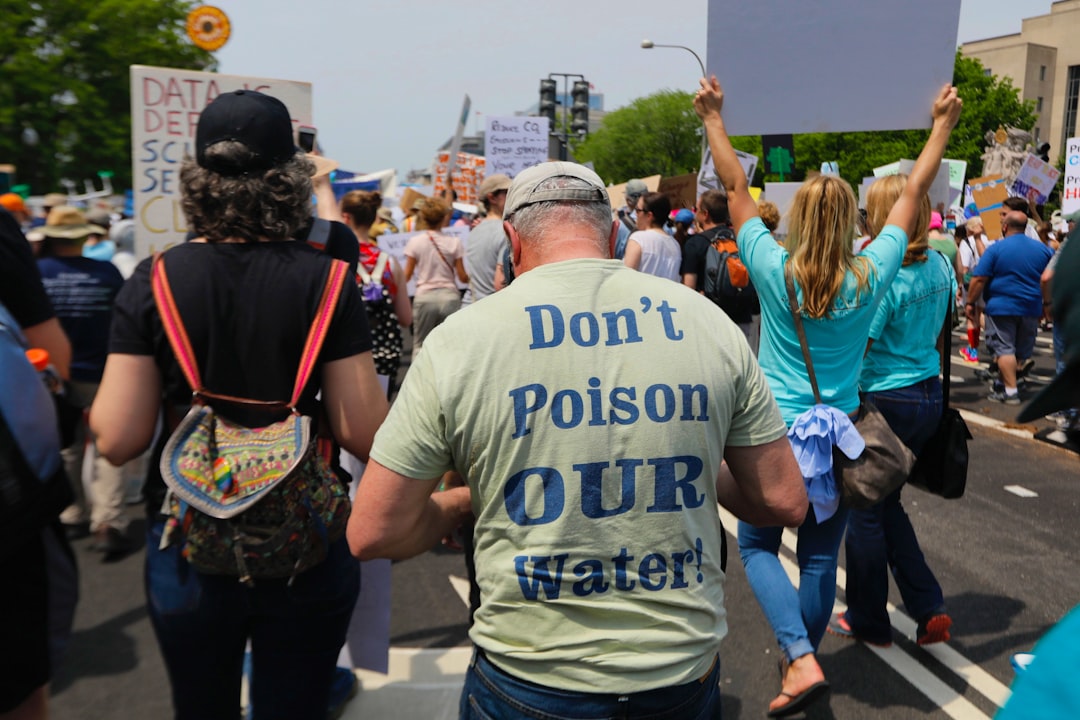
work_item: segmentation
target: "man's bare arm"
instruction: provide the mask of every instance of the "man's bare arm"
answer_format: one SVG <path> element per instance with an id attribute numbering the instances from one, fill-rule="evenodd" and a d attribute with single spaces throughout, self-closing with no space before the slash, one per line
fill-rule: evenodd
<path id="1" fill-rule="evenodd" d="M 787 438 L 782 437 L 764 445 L 745 447 L 726 447 L 724 455 L 726 463 L 717 477 L 717 491 L 719 502 L 740 519 L 757 526 L 776 526 L 797 527 L 801 525 L 808 509 L 808 499 L 805 484 Z"/>

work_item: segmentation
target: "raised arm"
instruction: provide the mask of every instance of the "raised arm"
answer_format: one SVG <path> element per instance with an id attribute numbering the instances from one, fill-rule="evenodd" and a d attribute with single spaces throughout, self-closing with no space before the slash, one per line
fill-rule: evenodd
<path id="1" fill-rule="evenodd" d="M 910 237 L 915 233 L 921 199 L 926 195 L 939 170 L 951 132 L 958 121 L 962 106 L 955 87 L 946 84 L 932 106 L 933 123 L 930 135 L 911 172 L 902 194 L 894 205 L 887 218 L 885 223 L 898 226 Z"/>
<path id="2" fill-rule="evenodd" d="M 717 175 L 727 192 L 729 210 L 734 230 L 737 235 L 743 223 L 758 216 L 757 205 L 749 194 L 747 178 L 728 136 L 721 114 L 724 96 L 716 77 L 700 80 L 701 88 L 695 96 L 694 105 L 695 110 L 703 122 Z"/>

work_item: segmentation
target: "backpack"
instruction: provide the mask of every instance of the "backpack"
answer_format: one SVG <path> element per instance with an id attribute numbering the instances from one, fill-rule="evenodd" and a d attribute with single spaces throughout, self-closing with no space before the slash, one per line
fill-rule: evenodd
<path id="1" fill-rule="evenodd" d="M 719 230 L 706 251 L 704 276 L 702 288 L 704 295 L 729 313 L 736 312 L 751 313 L 757 302 L 757 294 L 750 280 L 748 272 L 740 257 L 736 241 L 730 230 L 724 228 Z"/>
<path id="2" fill-rule="evenodd" d="M 26 356 L 27 344 L 19 326 L 5 306 L 0 302 L 0 428 L 0 560 L 10 552 L 18 550 L 22 542 L 53 520 L 74 498 L 60 456 L 61 442 L 56 409 L 52 395 L 37 371 Z"/>
<path id="3" fill-rule="evenodd" d="M 312 431 L 311 419 L 295 409 L 315 365 L 349 268 L 345 262 L 333 261 L 302 355 L 289 402 L 259 401 L 216 394 L 207 390 L 202 384 L 196 360 L 167 279 L 162 255 L 157 255 L 152 266 L 152 290 L 167 338 L 193 394 L 192 406 L 170 435 L 161 457 L 160 470 L 168 490 L 163 511 L 168 514 L 162 548 L 182 538 L 182 553 L 192 566 L 203 573 L 238 576 L 240 582 L 252 587 L 254 578 L 291 578 L 323 562 L 330 544 L 342 536 L 351 507 L 346 489 L 317 448 L 318 438 Z M 292 410 L 286 418 L 255 429 L 240 425 L 217 413 L 212 402 L 278 412 Z"/>
<path id="4" fill-rule="evenodd" d="M 399 323 L 393 305 L 393 299 L 387 286 L 383 284 L 383 276 L 391 258 L 387 252 L 380 252 L 371 274 L 368 274 L 362 262 L 358 263 L 357 274 L 368 317 L 372 341 L 372 352 L 377 373 L 393 378 L 397 374 L 403 349 L 403 341 Z"/>

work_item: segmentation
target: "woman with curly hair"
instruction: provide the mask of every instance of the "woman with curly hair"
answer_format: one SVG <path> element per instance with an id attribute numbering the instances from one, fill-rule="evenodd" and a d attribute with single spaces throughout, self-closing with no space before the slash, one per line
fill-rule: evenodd
<path id="1" fill-rule="evenodd" d="M 221 396 L 271 402 L 290 397 L 309 331 L 335 260 L 306 244 L 291 240 L 310 216 L 312 163 L 295 146 L 289 111 L 279 100 L 251 90 L 220 95 L 201 113 L 195 137 L 196 157 L 185 159 L 180 172 L 183 210 L 196 239 L 165 251 L 157 260 L 165 265 L 174 300 L 205 387 L 219 399 L 207 399 L 219 415 L 251 428 L 282 420 L 283 414 L 220 400 Z M 188 563 L 178 543 L 163 543 L 165 489 L 158 461 L 150 463 L 147 480 L 146 586 L 149 612 L 170 679 L 176 719 L 236 718 L 246 642 L 252 646 L 251 700 L 261 718 L 324 718 L 337 657 L 359 589 L 359 570 L 343 537 L 331 538 L 324 561 L 290 579 L 258 578 L 252 587 L 238 581 L 238 576 L 206 574 Z M 152 259 L 142 261 L 117 298 L 111 329 L 110 352 L 90 420 L 103 455 L 118 466 L 150 446 L 159 420 L 171 429 L 192 401 L 192 391 L 173 352 L 154 301 L 151 281 Z M 323 419 L 334 440 L 348 451 L 364 459 L 388 406 L 375 374 L 365 311 L 354 283 L 344 283 L 312 373 L 294 409 L 302 415 Z M 160 459 L 169 432 L 162 432 L 154 453 Z"/>
<path id="2" fill-rule="evenodd" d="M 852 252 L 858 210 L 850 184 L 836 176 L 819 176 L 805 182 L 792 200 L 785 246 L 778 245 L 761 220 L 722 120 L 723 94 L 715 78 L 703 80 L 693 103 L 705 126 L 718 176 L 726 187 L 738 248 L 761 301 L 762 327 L 759 362 L 789 428 L 817 405 L 789 301 L 786 274 L 793 276 L 797 309 L 805 332 L 823 403 L 853 418 L 860 408 L 858 380 L 873 315 L 901 266 L 911 236 L 916 234 L 920 207 L 939 166 L 952 128 L 958 120 L 961 104 L 954 87 L 945 87 L 932 107 L 933 130 L 899 199 L 893 206 L 880 233 L 859 255 Z M 831 472 L 809 478 L 803 468 L 812 507 L 798 533 L 799 588 L 792 586 L 778 558 L 783 529 L 778 527 L 759 528 L 740 520 L 738 531 L 739 549 L 747 577 L 783 652 L 780 665 L 782 691 L 768 706 L 771 718 L 797 713 L 829 691 L 815 653 L 827 627 L 835 598 L 837 555 L 846 524 L 847 508 L 837 504 L 837 491 L 821 486 L 833 481 Z M 819 459 L 830 468 L 831 456 Z"/>
<path id="3" fill-rule="evenodd" d="M 418 232 L 407 242 L 404 251 L 406 257 L 405 274 L 407 281 L 416 278 L 416 292 L 413 303 L 414 321 L 413 350 L 418 351 L 427 335 L 447 317 L 461 308 L 461 294 L 455 282 L 455 277 L 463 283 L 470 282 L 464 266 L 464 247 L 458 238 L 437 232 L 449 224 L 451 216 L 451 204 L 440 198 L 426 198 L 421 203 L 418 213 Z"/>

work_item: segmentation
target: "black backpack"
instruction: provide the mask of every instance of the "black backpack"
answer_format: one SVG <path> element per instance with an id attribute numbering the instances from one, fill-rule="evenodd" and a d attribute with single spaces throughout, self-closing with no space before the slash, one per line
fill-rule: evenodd
<path id="1" fill-rule="evenodd" d="M 735 237 L 729 228 L 722 228 L 717 231 L 706 251 L 704 274 L 702 285 L 703 294 L 727 312 L 737 322 L 747 322 L 750 318 L 740 319 L 740 315 L 744 317 L 755 312 L 759 307 L 757 295 L 745 266 L 741 260 Z"/>

